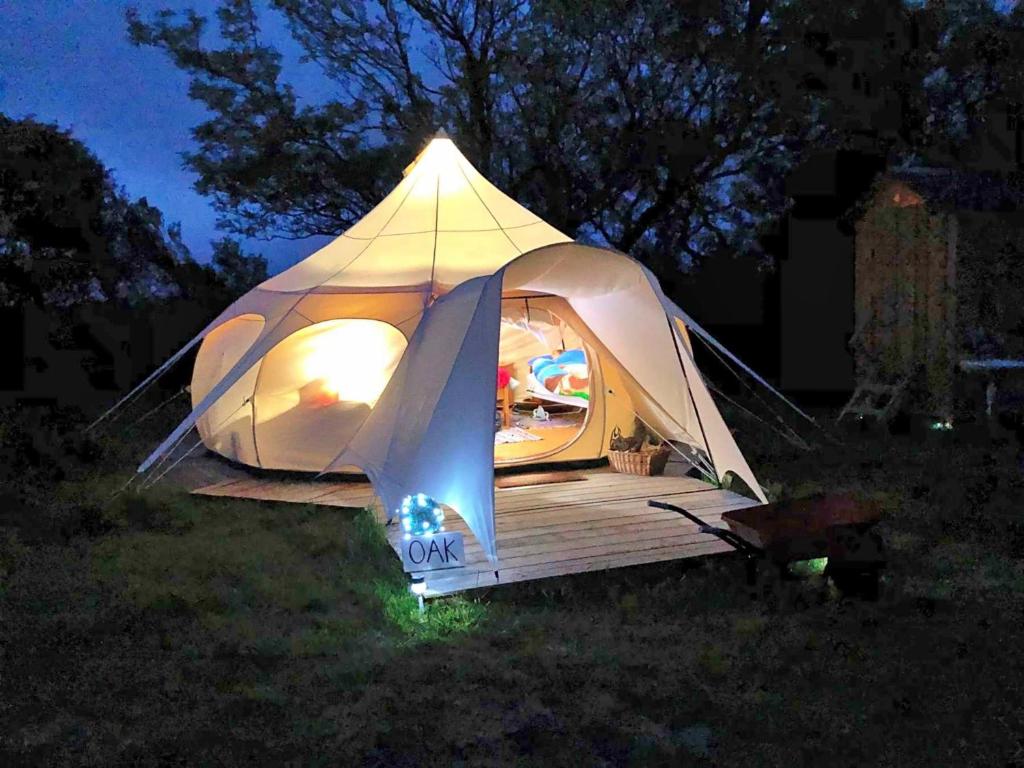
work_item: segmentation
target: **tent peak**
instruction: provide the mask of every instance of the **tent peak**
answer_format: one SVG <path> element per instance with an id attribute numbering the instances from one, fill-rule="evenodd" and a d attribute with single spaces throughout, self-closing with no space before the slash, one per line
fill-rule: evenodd
<path id="1" fill-rule="evenodd" d="M 336 288 L 421 288 L 426 285 L 449 287 L 475 276 L 488 275 L 524 252 L 540 246 L 571 240 L 498 189 L 475 168 L 450 138 L 440 138 L 441 134 L 428 142 L 404 171 L 402 180 L 385 198 L 336 239 L 296 265 L 261 284 L 262 290 L 286 292 L 311 291 L 327 292 Z"/>
<path id="2" fill-rule="evenodd" d="M 411 163 L 404 168 L 403 173 L 403 177 L 407 177 L 426 155 L 439 146 L 437 142 L 447 142 L 450 146 L 455 147 L 454 143 L 443 128 L 439 128 L 437 132 L 429 138 L 423 147 Z"/>

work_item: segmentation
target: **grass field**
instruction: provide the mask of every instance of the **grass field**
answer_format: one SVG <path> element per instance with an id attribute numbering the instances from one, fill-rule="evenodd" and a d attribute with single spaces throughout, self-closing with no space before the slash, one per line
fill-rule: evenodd
<path id="1" fill-rule="evenodd" d="M 47 505 L 79 521 L 62 536 L 30 536 L 31 525 L 0 528 L 0 764 L 5 765 L 728 765 L 1024 765 L 1024 497 L 1017 446 L 1010 438 L 955 433 L 930 439 L 853 436 L 842 447 L 823 447 L 812 453 L 753 447 L 751 464 L 776 495 L 800 495 L 825 488 L 878 497 L 887 511 L 882 530 L 891 557 L 879 602 L 844 599 L 818 577 L 751 595 L 739 560 L 728 556 L 517 585 L 434 602 L 422 620 L 380 529 L 367 512 L 192 497 L 167 485 L 107 499 L 122 477 L 100 473 L 61 480 Z"/>

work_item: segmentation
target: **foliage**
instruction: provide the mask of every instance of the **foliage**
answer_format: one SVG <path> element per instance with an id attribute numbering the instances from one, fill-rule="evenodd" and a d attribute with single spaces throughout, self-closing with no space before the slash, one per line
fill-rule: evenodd
<path id="1" fill-rule="evenodd" d="M 226 237 L 214 243 L 211 265 L 196 263 L 182 242 L 178 225 L 165 225 L 162 214 L 143 199 L 129 200 L 100 161 L 67 131 L 29 119 L 13 120 L 0 114 L 0 310 L 10 332 L 20 337 L 13 345 L 16 357 L 0 376 L 0 407 L 57 395 L 56 405 L 66 418 L 69 406 L 92 411 L 132 385 L 184 344 L 229 303 L 268 276 L 265 259 L 243 252 L 238 242 Z M 44 471 L 34 464 L 26 469 L 30 477 Z M 8 465 L 13 469 L 22 459 L 14 457 Z"/>
<path id="2" fill-rule="evenodd" d="M 93 462 L 100 449 L 95 443 L 79 433 L 81 423 L 74 413 L 61 410 L 51 412 L 29 408 L 0 408 L 0 454 L 5 458 L 0 464 L 0 515 L 5 525 L 22 527 L 28 535 L 40 534 L 52 537 L 58 536 L 60 525 L 52 526 L 42 519 L 55 487 L 61 482 L 82 476 L 83 467 Z"/>
<path id="3" fill-rule="evenodd" d="M 303 99 L 288 80 L 281 54 L 259 34 L 264 17 L 249 0 L 222 0 L 215 31 L 206 17 L 162 11 L 149 19 L 129 13 L 132 40 L 161 48 L 191 77 L 191 92 L 213 115 L 193 131 L 199 147 L 187 159 L 199 176 L 198 190 L 213 196 L 227 226 L 247 234 L 338 234 L 366 212 L 424 140 L 439 126 L 449 127 L 482 172 L 564 231 L 635 253 L 667 275 L 680 263 L 727 248 L 752 247 L 757 225 L 786 206 L 782 178 L 808 148 L 849 144 L 882 152 L 919 152 L 948 158 L 982 126 L 992 100 L 1020 95 L 1021 10 L 999 14 L 985 3 L 917 6 L 894 0 L 865 0 L 852 6 L 804 2 L 729 2 L 706 0 L 673 4 L 608 0 L 596 3 L 424 0 L 353 2 L 273 0 L 273 11 L 284 16 L 297 43 L 337 86 L 337 97 L 319 102 Z"/>
<path id="4" fill-rule="evenodd" d="M 0 305 L 15 306 L 31 303 L 54 312 L 90 302 L 134 307 L 180 294 L 202 300 L 204 287 L 211 286 L 221 295 L 214 297 L 221 305 L 266 277 L 266 260 L 243 253 L 237 241 L 225 238 L 214 244 L 213 268 L 197 265 L 182 242 L 179 225 L 165 225 L 162 214 L 144 199 L 129 200 L 97 157 L 67 131 L 29 119 L 14 120 L 0 114 Z"/>
<path id="5" fill-rule="evenodd" d="M 28 120 L 14 121 L 0 114 L 0 301 L 9 307 L 29 301 L 40 306 L 62 307 L 90 300 L 121 301 L 139 293 L 150 294 L 167 288 L 180 245 L 175 232 L 163 233 L 160 214 L 143 200 L 129 202 L 118 192 L 105 168 L 83 145 L 58 128 Z"/>
<path id="6" fill-rule="evenodd" d="M 1024 305 L 1021 301 L 1020 288 L 1024 283 L 1024 220 L 1013 214 L 970 213 L 958 215 L 959 228 L 957 246 L 958 321 L 964 337 L 963 344 L 969 354 L 984 357 L 1021 358 L 1024 354 Z"/>
<path id="7" fill-rule="evenodd" d="M 132 476 L 129 468 L 135 466 L 158 435 L 167 433 L 184 415 L 187 403 L 180 395 L 167 402 L 168 393 L 155 387 L 134 403 L 136 410 L 129 419 L 120 414 L 97 431 L 87 432 L 88 419 L 78 409 L 55 407 L 0 407 L 0 499 L 0 525 L 16 530 L 23 541 L 68 541 L 81 536 L 97 536 L 122 527 L 134 520 L 148 520 L 151 526 L 169 514 L 157 496 L 135 507 L 136 496 L 114 495 Z"/>
<path id="8" fill-rule="evenodd" d="M 214 248 L 211 261 L 218 274 L 219 279 L 227 293 L 232 296 L 240 296 L 268 278 L 267 260 L 261 255 L 244 253 L 238 241 L 226 236 L 213 243 Z"/>

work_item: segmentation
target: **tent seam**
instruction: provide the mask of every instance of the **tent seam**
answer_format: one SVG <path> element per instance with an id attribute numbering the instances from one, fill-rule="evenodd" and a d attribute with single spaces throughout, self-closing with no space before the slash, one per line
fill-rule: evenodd
<path id="1" fill-rule="evenodd" d="M 258 445 L 256 429 L 256 396 L 263 365 L 265 360 L 266 354 L 259 360 L 251 398 L 251 406 L 252 426 L 253 446 L 257 465 L 262 469 L 262 463 L 260 456 Z"/>
<path id="2" fill-rule="evenodd" d="M 398 205 L 381 226 L 376 235 L 367 241 L 365 246 L 343 267 L 320 282 L 314 287 L 321 287 L 327 282 L 335 278 L 350 267 L 354 262 L 360 258 L 375 240 L 380 237 L 382 232 L 391 222 L 405 204 L 419 180 L 409 184 L 409 188 Z"/>
<path id="3" fill-rule="evenodd" d="M 464 170 L 460 161 L 457 159 L 455 163 L 467 184 L 474 193 L 478 200 L 494 221 L 497 226 L 518 254 L 522 255 L 523 251 L 505 230 L 494 214 L 484 201 Z M 538 221 L 533 223 L 544 222 L 537 216 Z M 536 215 L 530 212 L 534 217 Z"/>
<path id="4" fill-rule="evenodd" d="M 439 172 L 436 179 L 435 194 L 435 223 L 433 233 L 433 245 L 431 269 L 429 287 L 428 299 L 434 295 L 434 284 L 436 269 L 436 263 L 438 240 L 439 206 L 440 174 Z"/>
<path id="5" fill-rule="evenodd" d="M 360 237 L 343 234 L 338 237 L 361 242 L 370 241 L 380 238 L 408 236 L 414 235 L 429 234 L 434 231 L 448 233 L 468 234 L 477 233 L 490 233 L 505 230 L 516 230 L 536 226 L 547 222 L 539 221 L 520 225 L 516 225 L 507 227 L 497 226 L 493 228 L 481 229 L 452 229 L 418 230 L 406 232 L 397 232 L 377 235 L 373 237 Z"/>

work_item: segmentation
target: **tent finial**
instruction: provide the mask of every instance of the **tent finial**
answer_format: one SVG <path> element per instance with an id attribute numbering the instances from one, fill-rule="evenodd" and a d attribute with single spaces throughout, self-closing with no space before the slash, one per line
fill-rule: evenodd
<path id="1" fill-rule="evenodd" d="M 443 127 L 440 127 L 431 139 L 450 139 L 449 135 Z"/>

